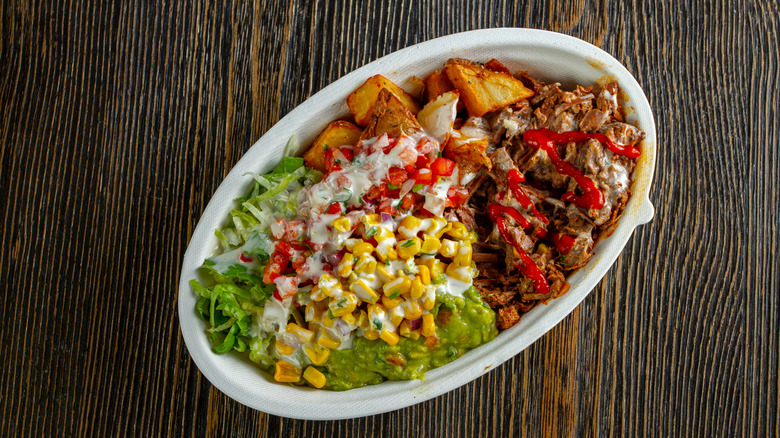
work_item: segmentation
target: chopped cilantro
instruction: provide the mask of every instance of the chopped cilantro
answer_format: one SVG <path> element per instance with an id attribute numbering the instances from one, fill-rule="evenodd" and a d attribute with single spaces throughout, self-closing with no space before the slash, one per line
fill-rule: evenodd
<path id="1" fill-rule="evenodd" d="M 416 193 L 422 190 L 424 186 L 423 184 L 417 184 L 413 186 L 412 190 L 415 194 Z"/>
<path id="2" fill-rule="evenodd" d="M 381 330 L 383 326 L 382 322 L 378 319 L 374 319 L 373 322 L 373 324 L 376 330 Z"/>
<path id="3" fill-rule="evenodd" d="M 394 299 L 400 296 L 400 290 L 396 289 L 394 293 L 389 296 L 390 299 Z"/>
<path id="4" fill-rule="evenodd" d="M 378 232 L 377 227 L 375 226 L 371 226 L 365 234 L 365 237 L 369 237 L 369 238 L 377 234 Z"/>
<path id="5" fill-rule="evenodd" d="M 348 299 L 344 298 L 339 301 L 338 300 L 337 306 L 340 308 L 345 306 Z"/>
<path id="6" fill-rule="evenodd" d="M 322 144 L 324 145 L 322 146 L 323 150 L 327 151 L 329 148 L 330 147 L 326 144 Z"/>
<path id="7" fill-rule="evenodd" d="M 393 184 L 388 184 L 388 189 L 393 190 L 395 190 L 399 188 L 399 185 Z"/>
<path id="8" fill-rule="evenodd" d="M 403 248 L 405 248 L 413 246 L 415 243 L 416 242 L 412 239 L 410 239 L 405 241 L 399 245 Z"/>

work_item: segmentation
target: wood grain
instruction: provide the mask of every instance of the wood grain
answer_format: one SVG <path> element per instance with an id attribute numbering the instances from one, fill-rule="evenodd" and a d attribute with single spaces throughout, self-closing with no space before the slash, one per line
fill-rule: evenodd
<path id="1" fill-rule="evenodd" d="M 0 436 L 76 435 L 83 436 L 133 435 L 358 437 L 371 436 L 780 436 L 780 260 L 774 254 L 780 243 L 779 60 L 780 7 L 776 1 L 614 2 L 584 0 L 433 2 L 375 0 L 256 2 L 190 0 L 180 1 L 109 2 L 0 0 L 0 304 L 5 316 L 0 336 Z M 475 381 L 435 399 L 391 413 L 346 421 L 299 421 L 268 415 L 242 406 L 212 387 L 192 363 L 180 334 L 176 305 L 180 263 L 195 225 L 217 185 L 254 141 L 298 104 L 339 77 L 379 57 L 424 40 L 466 30 L 492 27 L 530 27 L 564 32 L 598 45 L 624 63 L 642 85 L 655 111 L 660 151 L 651 197 L 657 211 L 653 223 L 639 228 L 608 275 L 571 315 L 527 350 Z"/>

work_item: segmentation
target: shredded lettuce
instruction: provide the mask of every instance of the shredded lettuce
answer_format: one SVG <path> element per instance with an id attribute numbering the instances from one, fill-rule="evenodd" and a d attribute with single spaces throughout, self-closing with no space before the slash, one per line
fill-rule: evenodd
<path id="1" fill-rule="evenodd" d="M 245 198 L 239 199 L 241 205 L 229 213 L 230 225 L 214 231 L 222 244 L 223 252 L 204 261 L 202 268 L 210 286 L 205 285 L 196 279 L 190 281 L 191 287 L 200 297 L 194 308 L 199 317 L 207 323 L 206 333 L 215 352 L 221 354 L 233 350 L 241 352 L 249 350 L 250 359 L 262 366 L 273 365 L 274 359 L 267 353 L 271 337 L 265 335 L 258 321 L 262 316 L 265 302 L 274 294 L 275 285 L 265 285 L 262 280 L 263 270 L 273 251 L 273 244 L 269 237 L 270 224 L 282 218 L 293 219 L 297 212 L 297 194 L 303 186 L 319 182 L 323 175 L 319 172 L 305 167 L 302 158 L 286 157 L 269 173 L 264 175 L 250 174 L 255 183 Z M 252 263 L 240 263 L 239 254 L 251 256 Z"/>

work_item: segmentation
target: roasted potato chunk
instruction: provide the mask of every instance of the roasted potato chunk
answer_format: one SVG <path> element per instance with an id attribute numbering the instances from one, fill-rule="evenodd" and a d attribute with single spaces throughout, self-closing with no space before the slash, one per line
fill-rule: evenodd
<path id="1" fill-rule="evenodd" d="M 437 97 L 446 92 L 454 90 L 455 88 L 443 71 L 435 71 L 428 76 L 424 81 L 426 94 L 428 101 L 434 101 Z"/>
<path id="2" fill-rule="evenodd" d="M 419 112 L 420 108 L 416 99 L 412 96 L 386 78 L 380 75 L 377 75 L 370 78 L 362 85 L 350 94 L 347 99 L 347 104 L 354 117 L 356 122 L 359 126 L 366 127 L 371 121 L 377 99 L 382 89 L 386 89 L 395 96 L 415 115 Z"/>
<path id="3" fill-rule="evenodd" d="M 492 163 L 485 153 L 488 143 L 487 137 L 468 137 L 456 134 L 450 137 L 444 149 L 443 156 L 454 161 L 460 169 L 468 173 L 473 173 L 479 171 L 484 165 L 489 171 L 492 167 Z"/>
<path id="4" fill-rule="evenodd" d="M 338 147 L 348 145 L 352 146 L 356 144 L 359 139 L 362 132 L 361 128 L 349 122 L 337 120 L 329 123 L 325 129 L 320 133 L 311 146 L 303 155 L 305 165 L 318 170 L 322 172 L 326 172 L 325 159 L 325 147 Z"/>
<path id="5" fill-rule="evenodd" d="M 411 135 L 422 130 L 414 114 L 395 94 L 386 89 L 382 89 L 377 97 L 370 123 L 363 132 L 360 138 L 363 139 L 372 138 L 386 133 L 390 137 L 397 138 L 402 134 Z"/>
<path id="6" fill-rule="evenodd" d="M 533 91 L 525 87 L 521 81 L 506 73 L 492 71 L 478 64 L 468 61 L 457 59 L 451 59 L 445 65 L 444 71 L 448 78 L 459 92 L 468 112 L 469 116 L 478 117 L 506 106 L 510 105 L 533 95 Z"/>

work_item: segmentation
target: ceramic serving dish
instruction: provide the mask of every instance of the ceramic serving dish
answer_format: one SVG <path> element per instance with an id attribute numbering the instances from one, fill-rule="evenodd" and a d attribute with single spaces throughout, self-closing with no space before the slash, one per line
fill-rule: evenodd
<path id="1" fill-rule="evenodd" d="M 651 220 L 654 211 L 648 197 L 656 156 L 656 130 L 650 106 L 640 86 L 624 66 L 604 51 L 579 39 L 556 33 L 536 30 L 507 28 L 470 31 L 423 42 L 383 57 L 345 76 L 323 89 L 289 113 L 253 145 L 222 182 L 203 213 L 184 257 L 179 286 L 178 305 L 182 334 L 192 358 L 208 380 L 227 395 L 245 405 L 271 414 L 300 419 L 338 419 L 360 417 L 395 410 L 427 400 L 463 385 L 488 372 L 523 350 L 558 323 L 580 303 L 602 278 L 621 252 L 636 227 Z M 495 57 L 513 71 L 526 70 L 533 76 L 547 82 L 560 82 L 566 87 L 617 80 L 623 92 L 622 97 L 629 111 L 628 120 L 646 132 L 632 187 L 633 194 L 614 232 L 595 246 L 594 255 L 586 265 L 569 278 L 571 289 L 564 295 L 523 315 L 519 324 L 503 332 L 493 341 L 469 352 L 452 363 L 429 372 L 424 380 L 386 382 L 379 385 L 339 392 L 288 386 L 274 382 L 271 376 L 236 354 L 214 354 L 204 331 L 206 326 L 195 314 L 196 295 L 188 283 L 193 278 L 200 278 L 198 268 L 219 246 L 213 230 L 225 224 L 229 210 L 235 206 L 235 200 L 250 189 L 252 180 L 246 172 L 269 172 L 283 156 L 288 139 L 297 134 L 301 145 L 308 146 L 329 121 L 350 115 L 344 99 L 371 75 L 382 74 L 409 91 L 417 91 L 413 77 L 423 78 L 454 56 L 483 62 Z"/>

